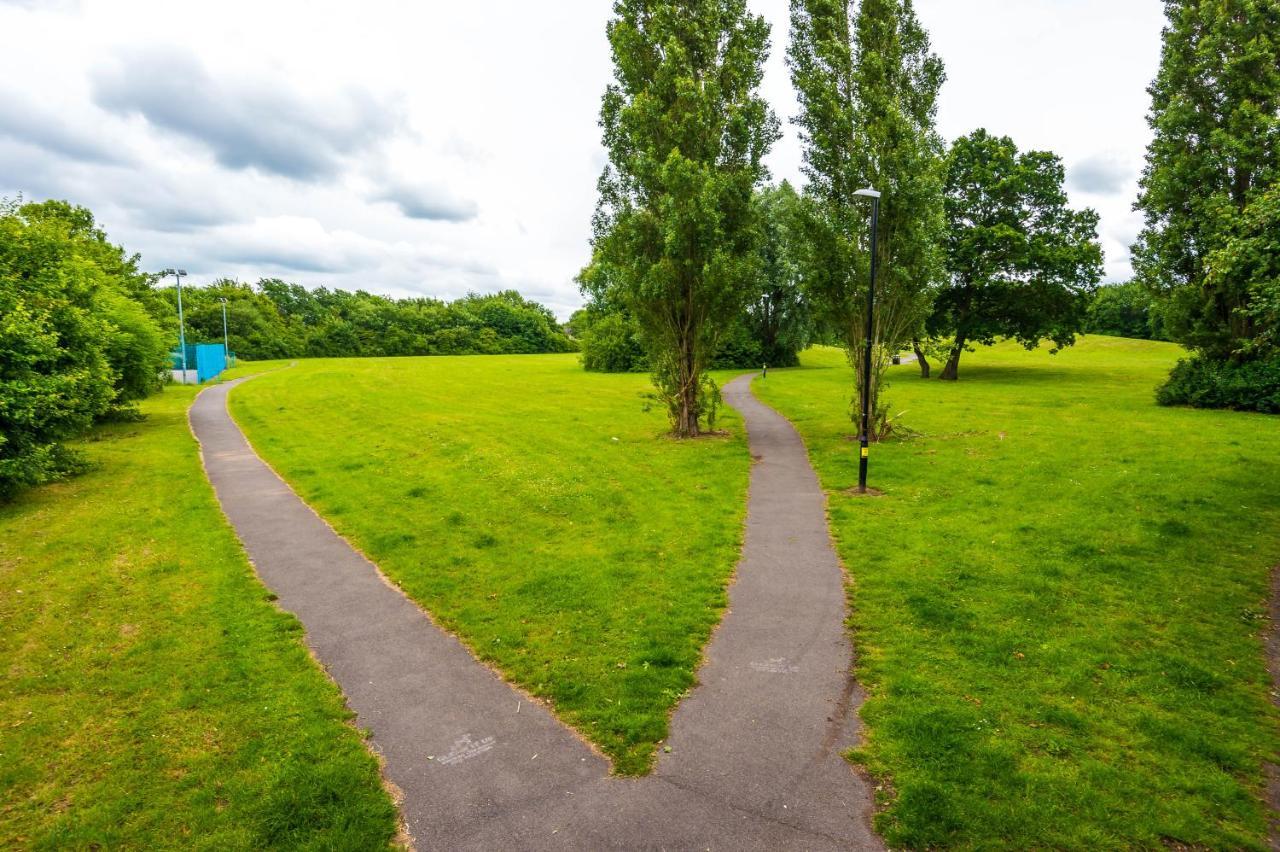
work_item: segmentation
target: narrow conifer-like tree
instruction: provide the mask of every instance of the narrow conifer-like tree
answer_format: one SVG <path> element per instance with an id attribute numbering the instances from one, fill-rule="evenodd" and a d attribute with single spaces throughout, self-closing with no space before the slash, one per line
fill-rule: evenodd
<path id="1" fill-rule="evenodd" d="M 864 393 L 870 393 L 874 440 L 887 430 L 887 406 L 880 398 L 885 370 L 894 355 L 919 332 L 942 271 L 944 144 L 934 128 L 938 93 L 946 74 L 908 0 L 792 0 L 789 63 L 802 110 L 795 122 L 801 129 L 808 215 L 804 217 L 809 252 L 806 274 L 812 305 L 826 326 L 837 331 L 853 363 L 858 364 L 864 343 L 869 255 L 869 216 L 866 201 L 853 195 L 861 187 L 872 186 L 883 193 L 878 237 L 879 273 L 873 322 L 874 364 L 869 388 L 864 388 L 860 367 L 855 367 L 859 404 Z"/>
<path id="2" fill-rule="evenodd" d="M 762 17 L 747 13 L 745 0 L 617 0 L 608 30 L 616 77 L 604 94 L 600 121 L 610 162 L 599 181 L 600 198 L 595 219 L 592 261 L 579 278 L 584 290 L 616 299 L 639 321 L 651 355 L 655 384 L 668 408 L 674 435 L 695 437 L 714 414 L 716 389 L 705 374 L 721 334 L 735 321 L 757 289 L 760 266 L 758 214 L 752 193 L 768 174 L 761 161 L 778 134 L 778 123 L 758 91 L 769 46 L 769 27 Z"/>
<path id="3" fill-rule="evenodd" d="M 1133 248 L 1134 271 L 1141 282 L 1167 298 L 1164 315 L 1168 331 L 1176 339 L 1214 359 L 1227 359 L 1244 350 L 1253 333 L 1249 281 L 1210 273 L 1210 259 L 1246 227 L 1246 210 L 1280 181 L 1280 2 L 1269 0 L 1165 0 L 1167 18 L 1160 69 L 1149 90 L 1153 100 L 1149 120 L 1153 133 L 1136 208 L 1145 214 L 1145 226 Z"/>

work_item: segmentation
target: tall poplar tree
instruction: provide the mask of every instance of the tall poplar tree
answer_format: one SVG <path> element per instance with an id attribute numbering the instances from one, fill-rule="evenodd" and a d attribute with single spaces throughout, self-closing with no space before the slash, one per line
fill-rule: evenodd
<path id="1" fill-rule="evenodd" d="M 826 325 L 838 332 L 855 370 L 859 404 L 864 393 L 870 393 L 874 440 L 887 430 L 887 406 L 880 398 L 885 371 L 892 358 L 921 329 L 934 290 L 942 276 L 944 145 L 935 128 L 937 96 L 945 77 L 942 61 L 931 52 L 928 35 L 917 18 L 911 0 L 864 0 L 855 7 L 853 0 L 792 0 L 789 63 L 802 112 L 795 120 L 802 133 L 808 214 L 805 219 L 810 254 L 806 275 L 814 308 Z M 860 366 L 865 334 L 865 303 L 869 261 L 869 207 L 854 191 L 870 185 L 883 193 L 878 236 L 879 268 L 873 324 L 874 361 L 870 387 L 864 389 Z"/>
<path id="2" fill-rule="evenodd" d="M 705 373 L 722 333 L 733 324 L 757 289 L 760 267 L 758 212 L 752 192 L 768 176 L 761 160 L 778 134 L 778 122 L 758 92 L 769 45 L 769 26 L 761 16 L 748 14 L 744 0 L 617 0 L 608 32 L 616 72 L 603 98 L 601 121 L 609 161 L 599 181 L 600 198 L 594 223 L 593 259 L 579 278 L 585 291 L 610 294 L 640 322 L 654 368 L 654 382 L 667 405 L 674 433 L 681 437 L 696 436 L 714 409 L 715 388 Z"/>
<path id="3" fill-rule="evenodd" d="M 1239 352 L 1251 333 L 1248 283 L 1209 274 L 1209 257 L 1226 246 L 1245 224 L 1245 210 L 1280 180 L 1280 3 L 1275 0 L 1165 0 L 1167 18 L 1160 69 L 1149 90 L 1153 100 L 1149 120 L 1153 133 L 1136 208 L 1145 214 L 1145 226 L 1133 248 L 1134 269 L 1141 282 L 1169 299 L 1164 316 L 1173 337 L 1214 359 L 1225 359 Z"/>

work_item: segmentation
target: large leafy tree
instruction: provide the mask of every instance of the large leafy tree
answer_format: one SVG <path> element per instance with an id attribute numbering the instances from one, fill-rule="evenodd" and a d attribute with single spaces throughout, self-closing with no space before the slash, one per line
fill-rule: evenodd
<path id="1" fill-rule="evenodd" d="M 1165 0 L 1167 18 L 1160 69 L 1149 91 L 1153 99 L 1149 120 L 1153 133 L 1136 208 L 1143 212 L 1146 224 L 1133 249 L 1135 271 L 1143 283 L 1169 298 L 1165 316 L 1171 336 L 1216 360 L 1238 356 L 1251 334 L 1250 290 L 1246 281 L 1236 276 L 1207 275 L 1210 256 L 1225 247 L 1244 225 L 1244 211 L 1280 179 L 1280 4 L 1273 0 Z"/>
<path id="2" fill-rule="evenodd" d="M 948 225 L 946 245 L 947 283 L 937 295 L 928 325 L 930 333 L 953 338 L 941 379 L 956 380 L 961 353 L 972 343 L 992 344 L 999 338 L 1014 338 L 1030 349 L 1047 337 L 1058 347 L 1072 345 L 1086 318 L 1090 299 L 1102 274 L 1102 252 L 1097 240 L 1098 215 L 1091 210 L 1072 211 L 1064 187 L 1064 169 L 1057 155 L 1043 151 L 1019 152 L 1012 140 L 979 130 L 954 142 L 948 158 L 945 207 Z"/>
<path id="3" fill-rule="evenodd" d="M 887 431 L 887 406 L 880 398 L 886 366 L 923 324 L 934 287 L 941 277 L 944 145 L 935 128 L 937 96 L 946 75 L 909 0 L 864 0 L 856 6 L 851 0 L 791 0 L 792 40 L 788 59 L 802 111 L 795 121 L 802 135 L 808 204 L 803 222 L 808 253 L 806 282 L 814 309 L 824 327 L 834 331 L 855 364 L 860 364 L 865 334 L 865 302 L 869 262 L 869 207 L 854 191 L 870 185 L 883 193 L 878 239 L 879 269 L 873 324 L 874 364 L 869 387 L 864 387 L 860 368 L 855 367 L 858 401 L 869 393 L 873 415 L 873 439 Z"/>
<path id="4" fill-rule="evenodd" d="M 609 163 L 599 181 L 600 198 L 594 223 L 593 260 L 580 277 L 586 291 L 607 291 L 640 323 L 649 346 L 656 387 L 667 404 L 674 434 L 684 437 L 697 435 L 712 407 L 706 370 L 722 334 L 735 322 L 751 295 L 760 272 L 758 215 L 752 192 L 767 174 L 761 160 L 778 134 L 777 122 L 758 91 L 769 44 L 769 27 L 762 17 L 748 14 L 744 0 L 617 0 L 608 33 L 616 73 L 602 100 L 601 123 Z"/>
<path id="5" fill-rule="evenodd" d="M 1207 288 L 1213 291 L 1233 294 L 1239 306 L 1232 320 L 1238 331 L 1239 346 L 1232 354 L 1242 359 L 1275 359 L 1280 356 L 1280 182 L 1246 208 L 1236 234 L 1225 245 L 1210 255 L 1206 280 Z"/>
<path id="6" fill-rule="evenodd" d="M 164 338 L 139 300 L 148 295 L 146 277 L 138 272 L 136 259 L 108 241 L 88 210 L 57 201 L 34 204 L 0 201 L 0 500 L 10 497 L 21 488 L 56 479 L 78 468 L 80 461 L 62 442 L 85 430 L 97 419 L 118 410 L 157 387 L 164 354 Z"/>

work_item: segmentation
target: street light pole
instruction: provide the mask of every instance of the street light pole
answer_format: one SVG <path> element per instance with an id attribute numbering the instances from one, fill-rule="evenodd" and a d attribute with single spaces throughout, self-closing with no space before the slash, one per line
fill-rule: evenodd
<path id="1" fill-rule="evenodd" d="M 185 327 L 182 300 L 181 278 L 189 274 L 184 270 L 169 268 L 161 271 L 158 275 L 163 276 L 173 275 L 177 283 L 177 300 L 180 328 L 180 342 L 182 373 L 182 383 L 186 384 L 188 368 L 187 356 L 185 342 Z"/>
<path id="2" fill-rule="evenodd" d="M 222 314 L 224 330 L 224 368 L 229 368 L 229 343 L 227 317 L 227 299 L 224 297 L 220 299 L 222 306 Z"/>
<path id="3" fill-rule="evenodd" d="M 873 351 L 874 317 L 873 313 L 878 260 L 877 256 L 878 216 L 881 193 L 870 187 L 854 192 L 857 196 L 870 198 L 872 203 L 871 236 L 870 280 L 867 297 L 867 307 L 864 348 L 860 448 L 859 481 L 858 492 L 863 494 L 867 493 L 867 481 L 869 457 L 869 446 L 871 391 Z"/>

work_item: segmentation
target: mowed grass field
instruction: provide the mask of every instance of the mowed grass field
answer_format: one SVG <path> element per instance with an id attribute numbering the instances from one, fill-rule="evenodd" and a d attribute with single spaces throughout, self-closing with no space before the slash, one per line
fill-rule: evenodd
<path id="1" fill-rule="evenodd" d="M 174 387 L 142 404 L 147 420 L 102 427 L 82 446 L 95 468 L 63 484 L 32 490 L 0 509 L 0 847 L 43 849 L 132 848 L 281 848 L 372 849 L 390 847 L 398 824 L 394 806 L 381 785 L 376 760 L 366 749 L 337 688 L 308 655 L 297 620 L 279 611 L 255 576 L 216 503 L 185 418 L 194 389 Z"/>
<path id="2" fill-rule="evenodd" d="M 838 550 L 849 568 L 858 678 L 870 693 L 863 710 L 866 744 L 854 755 L 883 785 L 878 827 L 894 848 L 1265 848 L 1262 762 L 1275 759 L 1280 738 L 1259 636 L 1265 622 L 1268 569 L 1280 563 L 1280 417 L 1156 407 L 1151 392 L 1180 354 L 1172 345 L 1092 337 L 1057 355 L 1005 345 L 964 355 L 958 384 L 919 380 L 915 364 L 894 368 L 888 399 L 916 435 L 872 448 L 871 483 L 884 497 L 853 497 L 845 492 L 857 482 L 857 453 L 848 412 L 854 378 L 840 350 L 816 349 L 804 354 L 802 369 L 773 372 L 755 391 L 797 424 L 825 489 Z"/>
<path id="3" fill-rule="evenodd" d="M 611 758 L 618 774 L 644 773 L 667 732 L 668 714 L 693 682 L 703 647 L 726 604 L 726 588 L 739 555 L 750 461 L 740 421 L 730 409 L 722 416 L 729 435 L 682 443 L 666 437 L 665 411 L 646 398 L 651 389 L 647 376 L 586 374 L 575 355 L 398 358 L 305 361 L 237 387 L 230 396 L 232 413 L 260 454 L 313 506 L 443 625 L 510 680 L 548 703 Z"/>

